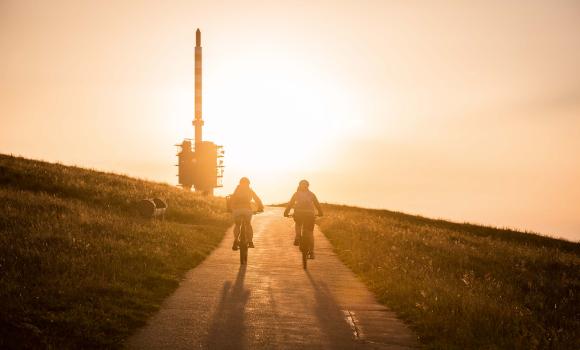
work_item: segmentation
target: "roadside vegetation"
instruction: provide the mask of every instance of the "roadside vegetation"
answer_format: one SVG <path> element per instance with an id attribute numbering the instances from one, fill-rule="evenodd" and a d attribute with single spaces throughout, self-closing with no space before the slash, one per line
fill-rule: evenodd
<path id="1" fill-rule="evenodd" d="M 3 155 L 0 157 L 0 349 L 20 348 L 116 348 L 122 346 L 122 341 L 160 307 L 160 303 L 175 289 L 186 271 L 200 263 L 220 241 L 229 223 L 229 217 L 224 213 L 222 200 L 204 198 L 167 185 L 140 180 L 124 176 Z M 134 208 L 134 201 L 157 196 L 166 200 L 169 207 L 164 221 L 140 218 Z"/>
<path id="2" fill-rule="evenodd" d="M 467 224 L 459 224 L 388 211 L 328 205 L 319 226 L 332 243 L 339 257 L 373 290 L 379 301 L 390 307 L 411 325 L 427 348 L 442 349 L 580 349 L 580 244 L 533 234 Z"/>

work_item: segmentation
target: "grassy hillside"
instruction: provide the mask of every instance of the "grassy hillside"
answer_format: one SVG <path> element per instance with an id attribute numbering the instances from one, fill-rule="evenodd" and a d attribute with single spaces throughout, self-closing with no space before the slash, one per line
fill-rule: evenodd
<path id="1" fill-rule="evenodd" d="M 230 220 L 223 212 L 221 200 L 203 198 L 169 186 L 106 173 L 0 155 L 0 348 L 89 348 L 118 347 L 127 335 L 141 325 L 159 306 L 161 301 L 175 289 L 184 272 L 198 264 L 219 243 Z M 156 196 L 167 199 L 169 206 L 165 222 L 153 221 L 137 217 L 132 205 L 135 200 Z"/>
<path id="2" fill-rule="evenodd" d="M 376 294 L 381 302 L 389 306 L 410 323 L 428 348 L 452 349 L 580 349 L 580 244 L 524 233 L 466 224 L 458 224 L 381 210 L 369 210 L 338 206 L 327 206 L 326 215 L 320 222 L 321 229 L 330 240 L 339 256 Z"/>

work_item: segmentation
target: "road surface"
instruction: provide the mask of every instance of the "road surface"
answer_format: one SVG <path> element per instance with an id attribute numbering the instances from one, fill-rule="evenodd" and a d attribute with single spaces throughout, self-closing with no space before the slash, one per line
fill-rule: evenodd
<path id="1" fill-rule="evenodd" d="M 309 260 L 308 270 L 302 270 L 300 250 L 293 246 L 293 221 L 282 217 L 281 208 L 267 208 L 265 213 L 255 216 L 253 220 L 255 249 L 249 249 L 248 265 L 242 268 L 239 263 L 239 253 L 231 250 L 232 237 L 231 228 L 219 247 L 200 265 L 187 273 L 186 277 L 174 294 L 165 301 L 160 311 L 140 330 L 128 340 L 127 347 L 134 349 L 404 349 L 416 347 L 415 335 L 389 310 L 376 302 L 375 298 L 347 267 L 339 261 L 327 239 L 316 228 L 315 235 L 316 260 Z"/>

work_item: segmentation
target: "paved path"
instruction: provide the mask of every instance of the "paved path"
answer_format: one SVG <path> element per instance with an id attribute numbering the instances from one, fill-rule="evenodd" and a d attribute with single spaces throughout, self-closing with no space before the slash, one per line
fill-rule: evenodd
<path id="1" fill-rule="evenodd" d="M 166 300 L 158 314 L 151 318 L 146 326 L 129 339 L 127 347 L 137 349 L 404 349 L 416 346 L 414 334 L 387 309 L 376 302 L 373 296 L 351 271 L 338 260 L 326 238 L 316 229 L 315 234 L 316 260 L 311 260 L 307 271 L 302 269 L 300 252 L 293 245 L 293 221 L 283 218 L 280 208 L 268 208 L 265 213 L 255 216 L 253 220 L 255 249 L 250 249 L 247 267 L 239 267 L 239 253 L 231 250 L 232 237 L 230 231 L 221 244 L 202 264 L 190 271 L 175 293 Z"/>

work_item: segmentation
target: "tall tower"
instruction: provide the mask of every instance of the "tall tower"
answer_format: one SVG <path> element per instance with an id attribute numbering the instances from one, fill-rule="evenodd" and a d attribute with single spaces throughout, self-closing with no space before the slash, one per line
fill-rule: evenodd
<path id="1" fill-rule="evenodd" d="M 202 117 L 202 59 L 201 32 L 197 28 L 196 33 L 195 58 L 195 89 L 194 112 L 194 118 L 192 123 L 194 127 L 194 145 L 189 138 L 177 145 L 181 148 L 178 154 L 178 171 L 179 185 L 189 191 L 193 186 L 196 192 L 202 193 L 206 195 L 212 195 L 215 187 L 222 187 L 221 182 L 223 175 L 223 147 L 209 141 L 203 141 L 202 134 L 202 128 L 204 124 Z"/>
<path id="2" fill-rule="evenodd" d="M 195 131 L 195 144 L 197 148 L 198 143 L 203 142 L 202 135 L 202 128 L 204 124 L 202 117 L 202 58 L 201 35 L 199 28 L 196 31 L 195 61 L 195 90 L 194 113 L 194 119 L 192 123 L 194 127 Z"/>

